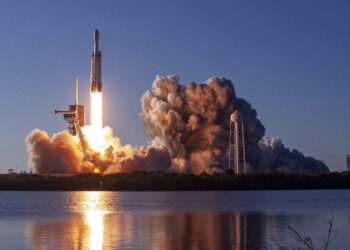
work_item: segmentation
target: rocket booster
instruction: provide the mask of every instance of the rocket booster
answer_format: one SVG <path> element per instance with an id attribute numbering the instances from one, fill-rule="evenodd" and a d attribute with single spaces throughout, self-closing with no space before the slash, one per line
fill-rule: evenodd
<path id="1" fill-rule="evenodd" d="M 94 50 L 92 54 L 91 65 L 91 76 L 90 80 L 91 88 L 91 92 L 101 92 L 102 88 L 101 75 L 101 52 L 100 52 L 98 47 L 99 39 L 99 31 L 96 29 L 94 32 Z"/>

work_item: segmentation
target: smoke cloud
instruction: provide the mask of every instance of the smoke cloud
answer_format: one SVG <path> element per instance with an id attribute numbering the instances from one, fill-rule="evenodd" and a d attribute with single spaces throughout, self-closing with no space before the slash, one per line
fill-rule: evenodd
<path id="1" fill-rule="evenodd" d="M 166 148 L 159 146 L 142 146 L 139 148 L 134 148 L 129 145 L 122 146 L 119 138 L 113 136 L 113 130 L 106 125 L 103 130 L 106 146 L 105 154 L 103 156 L 98 152 L 94 151 L 88 146 L 86 153 L 84 154 L 77 136 L 73 136 L 67 130 L 53 135 L 51 139 L 46 132 L 36 129 L 31 132 L 26 138 L 27 148 L 29 153 L 28 170 L 33 173 L 58 173 L 62 174 L 81 173 L 91 173 L 94 166 L 100 169 L 101 172 L 106 173 L 128 172 L 136 170 L 141 171 L 155 171 L 167 169 L 171 166 L 171 161 L 170 156 Z"/>
<path id="2" fill-rule="evenodd" d="M 264 138 L 265 128 L 257 118 L 257 113 L 246 100 L 236 97 L 234 86 L 230 80 L 223 78 L 211 78 L 200 84 L 189 82 L 186 86 L 180 85 L 178 76 L 171 76 L 165 77 L 157 76 L 153 83 L 151 91 L 147 91 L 141 98 L 142 113 L 140 115 L 144 125 L 145 131 L 152 140 L 151 145 L 137 148 L 130 145 L 122 145 L 120 139 L 114 136 L 112 129 L 107 126 L 103 128 L 103 132 L 105 144 L 105 153 L 102 155 L 89 147 L 84 155 L 78 138 L 65 131 L 55 134 L 50 138 L 46 132 L 36 129 L 31 132 L 26 138 L 27 148 L 29 153 L 28 170 L 34 173 L 82 173 L 91 172 L 94 165 L 104 173 L 128 172 L 133 170 L 152 171 L 160 170 L 182 172 L 190 172 L 199 174 L 205 171 L 209 173 L 218 172 L 223 172 L 227 169 L 228 161 L 229 126 L 230 116 L 234 111 L 239 111 L 245 127 L 245 138 L 247 163 L 249 171 L 269 171 L 273 170 L 288 172 L 329 172 L 327 166 L 322 162 L 310 157 L 306 157 L 296 149 L 291 151 L 284 146 L 279 138 Z"/>
<path id="3" fill-rule="evenodd" d="M 153 83 L 152 90 L 145 93 L 141 100 L 142 111 L 141 115 L 147 135 L 152 138 L 154 143 L 164 146 L 168 149 L 171 157 L 173 170 L 188 171 L 198 174 L 204 171 L 211 173 L 215 171 L 222 172 L 227 169 L 228 161 L 229 128 L 230 116 L 233 112 L 238 111 L 245 127 L 245 134 L 247 165 L 249 170 L 269 171 L 273 170 L 289 172 L 329 172 L 327 167 L 323 162 L 305 156 L 296 150 L 290 151 L 284 147 L 280 139 L 276 138 L 269 139 L 264 137 L 265 128 L 257 118 L 257 113 L 246 100 L 236 97 L 234 86 L 230 80 L 223 78 L 212 78 L 201 84 L 190 82 L 185 86 L 179 85 L 179 76 L 171 76 L 165 77 L 157 76 Z"/>
<path id="4" fill-rule="evenodd" d="M 77 173 L 84 172 L 83 161 L 83 152 L 79 148 L 79 139 L 72 135 L 67 131 L 55 134 L 51 139 L 46 132 L 35 129 L 26 138 L 27 147 L 29 154 L 28 169 L 35 173 Z"/>
<path id="5" fill-rule="evenodd" d="M 265 169 L 269 171 L 273 170 L 290 173 L 290 172 L 309 173 L 329 172 L 328 167 L 321 161 L 317 160 L 312 157 L 305 157 L 302 153 L 295 149 L 291 151 L 284 146 L 280 138 L 271 138 L 265 137 L 259 142 L 260 154 L 260 168 Z"/>

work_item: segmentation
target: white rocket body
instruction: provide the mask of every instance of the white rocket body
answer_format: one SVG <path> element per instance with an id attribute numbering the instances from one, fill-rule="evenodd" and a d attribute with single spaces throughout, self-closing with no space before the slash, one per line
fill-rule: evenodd
<path id="1" fill-rule="evenodd" d="M 99 31 L 96 29 L 94 32 L 94 50 L 92 54 L 91 65 L 91 76 L 90 80 L 91 88 L 91 92 L 101 92 L 102 88 L 101 73 L 101 52 L 100 52 L 98 47 L 99 37 Z"/>

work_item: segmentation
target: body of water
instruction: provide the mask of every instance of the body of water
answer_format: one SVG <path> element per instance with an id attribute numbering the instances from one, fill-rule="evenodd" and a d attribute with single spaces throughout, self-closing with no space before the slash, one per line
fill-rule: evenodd
<path id="1" fill-rule="evenodd" d="M 311 236 L 315 246 L 321 246 L 328 230 L 328 220 L 333 216 L 334 230 L 331 248 L 350 249 L 350 190 L 306 190 L 302 191 L 223 191 L 201 192 L 0 192 L 0 249 L 159 249 L 276 249 L 276 242 L 281 245 L 293 246 L 297 243 L 288 225 L 293 227 L 302 234 Z"/>

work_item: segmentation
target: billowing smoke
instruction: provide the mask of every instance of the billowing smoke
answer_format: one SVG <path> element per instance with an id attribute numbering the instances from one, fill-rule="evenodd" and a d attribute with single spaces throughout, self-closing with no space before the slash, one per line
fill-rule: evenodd
<path id="1" fill-rule="evenodd" d="M 245 127 L 245 135 L 247 163 L 249 170 L 269 171 L 273 170 L 291 172 L 329 172 L 325 164 L 310 157 L 306 157 L 297 150 L 290 151 L 284 147 L 280 139 L 276 138 L 268 139 L 264 137 L 265 129 L 257 118 L 257 113 L 246 100 L 236 97 L 234 87 L 230 80 L 223 78 L 211 78 L 201 85 L 191 82 L 185 86 L 179 85 L 179 77 L 175 76 L 163 77 L 157 76 L 152 87 L 152 91 L 147 91 L 141 99 L 142 111 L 141 115 L 147 135 L 153 139 L 154 144 L 161 145 L 167 147 L 172 158 L 172 170 L 190 171 L 196 173 L 217 171 L 221 172 L 227 169 L 228 161 L 229 126 L 230 116 L 233 112 L 238 111 Z"/>
<path id="2" fill-rule="evenodd" d="M 235 111 L 239 111 L 245 127 L 245 139 L 247 163 L 250 170 L 268 171 L 273 170 L 288 172 L 329 172 L 327 167 L 323 162 L 305 156 L 298 151 L 286 149 L 279 138 L 264 138 L 265 128 L 257 118 L 257 113 L 246 100 L 236 97 L 235 91 L 231 81 L 224 78 L 212 78 L 201 84 L 189 83 L 185 86 L 179 84 L 179 77 L 175 76 L 163 77 L 157 76 L 153 83 L 152 90 L 145 93 L 141 99 L 142 113 L 140 114 L 146 133 L 152 140 L 152 145 L 137 148 L 130 145 L 122 145 L 119 138 L 115 137 L 111 128 L 104 126 L 103 131 L 106 152 L 102 155 L 89 147 L 84 155 L 79 141 L 77 137 L 70 134 L 66 131 L 55 134 L 50 138 L 46 132 L 35 129 L 27 137 L 26 141 L 29 154 L 28 170 L 35 173 L 83 173 L 90 172 L 94 165 L 104 173 L 127 172 L 135 170 L 150 171 L 164 170 L 168 171 L 201 173 L 205 171 L 209 173 L 226 171 L 228 163 L 228 144 L 230 115 Z"/>
<path id="3" fill-rule="evenodd" d="M 170 156 L 166 148 L 153 146 L 142 146 L 139 148 L 134 148 L 129 145 L 122 146 L 120 142 L 119 138 L 113 136 L 113 130 L 107 126 L 103 129 L 107 148 L 104 155 L 94 151 L 89 147 L 84 155 L 78 138 L 65 131 L 54 134 L 51 139 L 46 132 L 35 129 L 26 137 L 27 148 L 29 153 L 28 170 L 33 173 L 91 173 L 94 165 L 102 172 L 106 173 L 129 172 L 134 170 L 145 171 L 154 171 L 168 169 L 171 165 L 171 161 Z"/>
<path id="4" fill-rule="evenodd" d="M 28 168 L 35 173 L 77 173 L 84 172 L 83 161 L 84 154 L 79 148 L 80 144 L 78 138 L 72 135 L 67 131 L 55 134 L 51 139 L 46 132 L 35 129 L 28 135 L 26 139 L 29 155 Z"/>
<path id="5" fill-rule="evenodd" d="M 269 138 L 265 137 L 259 142 L 260 154 L 260 169 L 273 170 L 284 172 L 314 173 L 325 172 L 329 172 L 328 167 L 322 162 L 311 157 L 305 157 L 302 153 L 295 149 L 291 151 L 284 146 L 280 138 Z"/>

